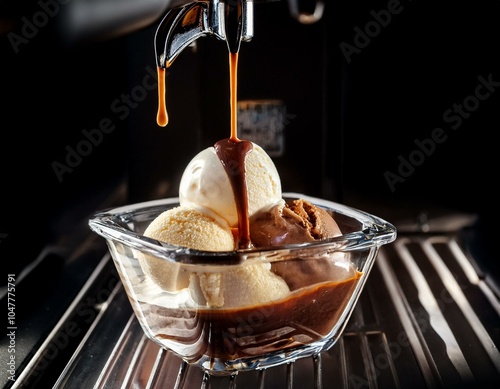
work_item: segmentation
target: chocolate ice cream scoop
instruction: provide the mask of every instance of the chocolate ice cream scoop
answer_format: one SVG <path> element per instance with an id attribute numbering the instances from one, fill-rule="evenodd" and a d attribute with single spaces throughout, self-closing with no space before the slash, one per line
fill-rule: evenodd
<path id="1" fill-rule="evenodd" d="M 255 247 L 267 247 L 318 241 L 336 236 L 341 234 L 339 227 L 331 215 L 325 210 L 302 199 L 288 201 L 284 206 L 275 206 L 266 212 L 262 212 L 254 217 L 250 223 L 250 229 L 251 241 Z"/>

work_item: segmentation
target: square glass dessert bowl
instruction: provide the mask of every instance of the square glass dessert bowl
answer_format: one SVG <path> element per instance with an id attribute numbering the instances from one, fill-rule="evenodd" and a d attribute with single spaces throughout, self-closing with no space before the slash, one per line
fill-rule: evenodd
<path id="1" fill-rule="evenodd" d="M 341 335 L 360 295 L 380 247 L 395 240 L 397 231 L 393 225 L 373 215 L 333 202 L 296 193 L 283 193 L 283 199 L 304 199 L 326 210 L 332 215 L 340 228 L 342 235 L 316 242 L 273 247 L 268 249 L 250 249 L 227 252 L 204 252 L 168 244 L 143 236 L 147 226 L 161 213 L 180 204 L 177 198 L 164 199 L 129 205 L 96 213 L 89 220 L 90 229 L 105 238 L 124 287 L 136 316 L 148 338 L 177 355 L 187 363 L 201 367 L 207 373 L 217 375 L 233 375 L 240 371 L 266 368 L 318 354 L 331 348 Z"/>

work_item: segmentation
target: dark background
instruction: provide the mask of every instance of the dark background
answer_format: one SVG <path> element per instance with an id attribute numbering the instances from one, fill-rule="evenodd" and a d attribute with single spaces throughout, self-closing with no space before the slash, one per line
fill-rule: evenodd
<path id="1" fill-rule="evenodd" d="M 281 99 L 287 108 L 283 155 L 273 158 L 281 175 L 283 189 L 322 197 L 357 207 L 393 222 L 401 235 L 430 225 L 438 233 L 458 233 L 480 274 L 500 293 L 496 242 L 498 161 L 496 133 L 500 129 L 499 104 L 500 96 L 499 1 L 327 1 L 322 21 L 304 26 L 290 16 L 287 1 L 270 1 L 255 3 L 255 35 L 251 42 L 242 42 L 239 56 L 238 99 Z M 228 51 L 225 42 L 205 37 L 179 55 L 167 73 L 167 100 L 170 122 L 166 129 L 156 125 L 157 96 L 155 72 L 154 34 L 170 0 L 0 0 L 0 225 L 1 301 L 5 308 L 7 273 L 16 275 L 17 367 L 20 372 L 82 289 L 106 251 L 104 240 L 89 230 L 88 220 L 92 213 L 107 207 L 177 195 L 182 170 L 195 154 L 230 134 Z M 54 381 L 78 344 L 78 337 L 44 374 L 45 383 Z M 450 109 L 465 112 L 460 124 L 445 115 Z M 431 144 L 432 135 L 442 130 L 443 142 Z M 481 87 L 481 78 L 492 82 L 491 91 Z M 311 2 L 304 0 L 299 3 L 307 9 Z M 417 144 L 426 144 L 426 155 Z M 89 309 L 98 309 L 89 301 Z"/>
<path id="2" fill-rule="evenodd" d="M 476 214 L 487 243 L 494 235 L 491 229 L 496 221 L 497 140 L 500 85 L 483 100 L 473 100 L 481 77 L 500 83 L 498 1 L 338 1 L 326 3 L 326 15 L 319 24 L 301 25 L 289 16 L 286 1 L 255 4 L 255 35 L 253 41 L 241 43 L 238 89 L 240 99 L 275 98 L 284 100 L 289 114 L 285 135 L 285 154 L 274 159 L 282 177 L 283 190 L 325 197 L 359 207 L 396 223 L 399 219 L 416 218 L 420 213 L 461 212 Z M 145 1 L 141 12 L 128 8 L 130 2 L 115 1 L 112 10 L 80 15 L 76 5 L 96 5 L 97 1 L 42 2 L 1 0 L 0 5 L 0 50 L 1 120 L 0 259 L 9 272 L 19 272 L 47 243 L 59 240 L 61 235 L 85 224 L 89 215 L 100 207 L 119 184 L 126 183 L 127 197 L 119 201 L 132 202 L 177 195 L 178 181 L 185 165 L 198 151 L 229 135 L 229 83 L 226 43 L 212 39 L 200 39 L 195 50 L 186 49 L 173 64 L 167 75 L 167 101 L 171 122 L 165 129 L 156 125 L 157 94 L 152 77 L 156 68 L 153 45 L 154 33 L 166 6 L 161 2 Z M 447 137 L 403 177 L 398 172 L 400 161 L 418 155 L 417 141 L 430 138 L 435 128 L 441 128 Z M 467 102 L 471 111 L 456 129 L 442 117 L 445 112 Z M 86 131 L 94 134 L 103 119 L 109 119 L 115 130 L 96 138 L 90 150 Z M 81 28 L 71 17 L 75 13 L 85 19 L 108 12 L 108 22 L 86 21 Z M 53 164 L 67 165 L 72 160 L 73 167 L 57 175 Z M 402 178 L 391 187 L 386 176 L 392 173 Z M 118 22 L 112 17 L 120 12 L 129 16 Z M 85 156 L 67 156 L 79 147 Z M 357 48 L 349 57 L 341 47 Z M 123 97 L 132 96 L 126 112 Z M 360 38 L 359 30 L 372 35 Z"/>

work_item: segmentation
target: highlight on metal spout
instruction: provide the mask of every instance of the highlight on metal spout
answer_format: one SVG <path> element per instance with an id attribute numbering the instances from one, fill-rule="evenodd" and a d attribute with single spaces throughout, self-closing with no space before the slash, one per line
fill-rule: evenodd
<path id="1" fill-rule="evenodd" d="M 231 53 L 239 50 L 241 41 L 250 41 L 253 36 L 253 0 L 202 0 L 200 1 L 193 1 L 169 10 L 158 26 L 154 40 L 156 60 L 158 68 L 168 68 L 183 50 L 199 38 L 205 36 L 214 37 L 220 40 L 225 40 Z"/>

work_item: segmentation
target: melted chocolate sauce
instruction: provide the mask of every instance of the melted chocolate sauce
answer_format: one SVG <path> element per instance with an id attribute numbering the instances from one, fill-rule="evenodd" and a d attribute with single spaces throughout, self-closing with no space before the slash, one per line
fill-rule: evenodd
<path id="1" fill-rule="evenodd" d="M 248 198 L 246 181 L 245 176 L 245 158 L 248 153 L 252 151 L 254 145 L 249 141 L 240 140 L 236 141 L 230 139 L 223 139 L 215 144 L 215 150 L 226 172 L 232 187 L 238 214 L 238 248 L 245 249 L 251 248 L 248 208 Z"/>
<path id="2" fill-rule="evenodd" d="M 212 309 L 180 310 L 150 305 L 144 308 L 155 314 L 158 319 L 156 323 L 150 323 L 151 330 L 158 341 L 177 351 L 192 363 L 205 357 L 227 361 L 250 357 L 261 356 L 277 350 L 292 349 L 324 338 L 337 325 L 362 274 L 358 272 L 352 277 L 342 281 L 322 283 L 294 291 L 287 298 L 260 305 L 237 309 Z"/>

